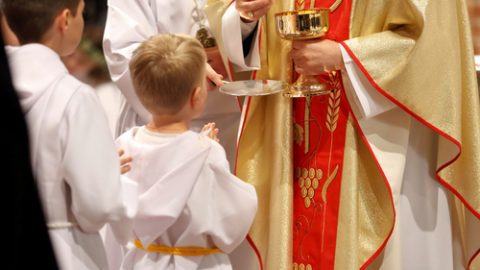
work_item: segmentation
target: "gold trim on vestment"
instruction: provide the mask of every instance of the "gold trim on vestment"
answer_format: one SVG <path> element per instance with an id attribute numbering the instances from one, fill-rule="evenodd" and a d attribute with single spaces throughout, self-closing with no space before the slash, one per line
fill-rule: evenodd
<path id="1" fill-rule="evenodd" d="M 480 215 L 480 123 L 479 96 L 475 74 L 471 33 L 465 0 L 441 1 L 377 0 L 373 2 L 353 0 L 350 39 L 345 42 L 351 52 L 374 85 L 381 92 L 401 106 L 404 110 L 438 134 L 438 160 L 436 170 L 442 185 L 463 200 L 464 215 L 452 216 L 459 220 L 451 222 L 466 227 L 457 231 L 466 234 L 455 238 L 462 242 L 464 252 L 462 260 L 464 265 L 480 247 L 480 242 L 472 242 L 468 240 L 471 235 L 467 229 L 474 224 L 479 232 L 478 219 Z M 470 206 L 470 211 L 466 208 L 465 203 Z"/>

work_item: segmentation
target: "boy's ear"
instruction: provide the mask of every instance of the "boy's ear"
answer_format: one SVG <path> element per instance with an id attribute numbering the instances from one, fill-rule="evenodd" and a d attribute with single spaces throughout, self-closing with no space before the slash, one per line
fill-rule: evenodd
<path id="1" fill-rule="evenodd" d="M 57 16 L 55 20 L 55 27 L 63 33 L 64 32 L 68 29 L 70 21 L 70 17 L 72 16 L 71 11 L 68 9 L 63 9 Z"/>
<path id="2" fill-rule="evenodd" d="M 191 107 L 194 108 L 196 107 L 198 103 L 201 98 L 201 88 L 202 87 L 198 86 L 192 92 L 190 100 Z"/>

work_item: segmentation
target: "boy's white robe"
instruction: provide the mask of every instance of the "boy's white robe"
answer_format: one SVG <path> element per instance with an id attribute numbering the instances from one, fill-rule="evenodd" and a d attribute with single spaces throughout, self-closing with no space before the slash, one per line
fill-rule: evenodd
<path id="1" fill-rule="evenodd" d="M 230 173 L 224 150 L 220 145 L 203 134 L 188 131 L 179 135 L 167 144 L 163 145 L 141 143 L 133 139 L 139 128 L 134 128 L 119 137 L 116 144 L 133 157 L 132 170 L 128 173 L 128 177 L 138 182 L 140 195 L 139 212 L 134 221 L 134 235 L 146 246 L 151 244 L 175 247 L 216 247 L 227 253 L 233 251 L 245 238 L 255 215 L 257 207 L 257 197 L 253 186 L 245 183 Z M 228 255 L 223 253 L 204 256 L 176 256 L 157 253 L 150 253 L 133 247 L 127 253 L 123 261 L 122 269 L 232 269 Z"/>
<path id="2" fill-rule="evenodd" d="M 30 136 L 33 167 L 37 185 L 40 193 L 52 243 L 60 269 L 107 269 L 107 263 L 103 246 L 98 230 L 108 222 L 119 222 L 113 226 L 117 236 L 122 236 L 124 241 L 129 238 L 129 219 L 135 215 L 137 204 L 137 185 L 126 178 L 120 178 L 119 159 L 116 152 L 115 146 L 110 134 L 105 114 L 93 90 L 69 75 L 59 56 L 52 50 L 40 44 L 31 44 L 19 47 L 6 47 L 12 72 L 14 85 L 18 94 L 27 120 Z"/>

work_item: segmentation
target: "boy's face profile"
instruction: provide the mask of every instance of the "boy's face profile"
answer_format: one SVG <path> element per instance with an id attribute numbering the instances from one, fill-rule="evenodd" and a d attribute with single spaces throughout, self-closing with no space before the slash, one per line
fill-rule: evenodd
<path id="1" fill-rule="evenodd" d="M 85 4 L 84 0 L 80 0 L 78 6 L 77 11 L 75 15 L 70 11 L 68 11 L 68 15 L 67 19 L 68 27 L 67 31 L 65 33 L 65 50 L 62 56 L 66 56 L 72 54 L 78 46 L 80 42 L 83 32 L 84 26 L 83 11 L 84 13 Z"/>

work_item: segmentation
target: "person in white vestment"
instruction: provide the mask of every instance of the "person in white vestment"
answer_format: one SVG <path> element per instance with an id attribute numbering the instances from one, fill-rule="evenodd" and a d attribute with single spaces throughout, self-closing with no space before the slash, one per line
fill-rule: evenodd
<path id="1" fill-rule="evenodd" d="M 132 53 L 139 45 L 143 41 L 156 34 L 169 33 L 185 34 L 201 38 L 206 44 L 211 43 L 214 35 L 220 45 L 221 37 L 210 30 L 215 27 L 214 15 L 207 16 L 204 10 L 209 3 L 205 0 L 158 0 L 152 1 L 108 0 L 108 12 L 104 38 L 104 51 L 111 76 L 127 100 L 122 110 L 119 121 L 119 134 L 136 125 L 142 125 L 148 122 L 150 115 L 137 98 L 133 89 L 129 73 L 128 66 Z M 225 66 L 220 54 L 208 53 L 209 61 L 211 65 L 207 65 L 207 75 L 211 91 L 209 95 L 204 113 L 192 121 L 191 130 L 199 131 L 205 122 L 214 122 L 223 132 L 219 135 L 220 143 L 224 146 L 232 170 L 235 163 L 236 144 L 240 115 L 241 105 L 237 98 L 220 93 L 214 85 L 219 86 L 223 84 L 221 80 L 232 80 L 228 78 L 230 69 Z M 250 67 L 259 67 L 258 58 L 250 58 L 247 50 L 242 50 L 242 40 L 251 40 L 250 44 L 246 45 L 252 51 L 257 50 L 258 36 L 255 31 L 257 22 L 249 23 L 243 23 L 238 28 L 240 41 L 226 39 L 236 53 L 235 57 Z M 237 28 L 232 27 L 232 34 L 236 34 Z M 222 51 L 222 46 L 216 46 Z M 212 48 L 205 49 L 210 52 Z M 248 39 L 251 35 L 254 38 Z M 236 22 L 239 26 L 240 21 Z"/>
<path id="2" fill-rule="evenodd" d="M 111 223 L 119 242 L 125 242 L 129 239 L 130 225 L 138 204 L 137 191 L 137 184 L 119 173 L 128 171 L 131 158 L 120 153 L 122 159 L 118 157 L 105 114 L 93 90 L 70 75 L 60 58 L 73 52 L 78 45 L 83 31 L 83 20 L 84 0 L 5 0 L 2 7 L 8 22 L 21 43 L 20 47 L 6 47 L 12 72 L 14 86 L 17 90 L 28 125 L 31 143 L 32 164 L 36 181 L 41 197 L 51 240 L 60 269 L 108 269 L 107 258 L 98 231 L 107 223 Z"/>
<path id="3" fill-rule="evenodd" d="M 133 229 L 135 247 L 127 251 L 120 269 L 232 269 L 228 254 L 244 241 L 256 213 L 257 197 L 253 187 L 239 179 L 230 172 L 224 149 L 215 139 L 218 132 L 213 122 L 205 125 L 201 133 L 189 130 L 191 120 L 203 111 L 207 97 L 205 74 L 206 57 L 201 43 L 192 37 L 181 35 L 160 35 L 148 39 L 136 50 L 130 64 L 132 78 L 136 93 L 143 105 L 151 114 L 151 120 L 146 125 L 132 128 L 117 139 L 117 144 L 133 157 L 132 168 L 127 175 L 139 184 L 139 207 Z"/>

